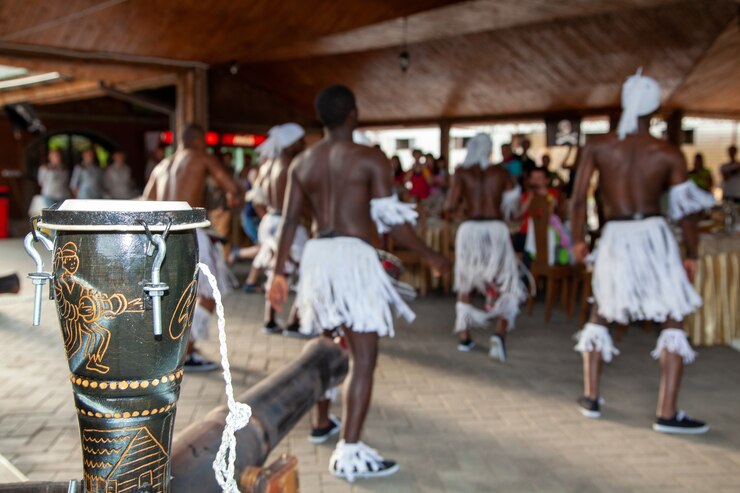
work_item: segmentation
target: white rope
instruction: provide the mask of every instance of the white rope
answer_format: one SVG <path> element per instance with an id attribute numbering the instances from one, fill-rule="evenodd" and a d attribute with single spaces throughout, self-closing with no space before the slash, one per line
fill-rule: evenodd
<path id="1" fill-rule="evenodd" d="M 218 320 L 219 344 L 227 401 L 229 411 L 225 421 L 225 425 L 220 446 L 213 464 L 213 468 L 216 474 L 216 479 L 222 489 L 223 493 L 240 493 L 234 478 L 235 474 L 236 444 L 235 432 L 243 428 L 247 425 L 252 414 L 251 408 L 246 404 L 235 401 L 233 390 L 225 331 L 225 319 L 224 310 L 216 277 L 211 272 L 207 265 L 198 262 L 198 267 L 207 278 L 212 289 L 215 302 Z"/>

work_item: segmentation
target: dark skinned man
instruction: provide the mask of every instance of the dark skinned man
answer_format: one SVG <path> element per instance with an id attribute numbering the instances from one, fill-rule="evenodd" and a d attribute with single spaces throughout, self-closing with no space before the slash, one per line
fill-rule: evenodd
<path id="1" fill-rule="evenodd" d="M 369 243 L 374 221 L 380 233 L 390 232 L 399 242 L 420 253 L 438 271 L 448 268 L 445 259 L 428 248 L 416 235 L 410 223 L 415 220 L 416 214 L 411 205 L 401 203 L 391 193 L 392 187 L 389 161 L 379 150 L 353 143 L 352 133 L 357 124 L 358 115 L 354 95 L 345 86 L 331 86 L 322 91 L 316 99 L 317 116 L 324 126 L 324 138 L 296 158 L 290 169 L 284 220 L 280 234 L 275 276 L 270 289 L 270 299 L 277 310 L 285 302 L 288 292 L 286 277 L 279 270 L 288 258 L 291 244 L 305 207 L 310 206 L 319 237 L 307 243 L 302 260 L 296 304 L 301 315 L 301 331 L 341 329 L 348 344 L 350 356 L 350 374 L 345 383 L 344 414 L 342 436 L 330 459 L 329 472 L 351 482 L 357 478 L 386 476 L 399 470 L 395 462 L 385 460 L 375 451 L 359 440 L 370 402 L 380 336 L 393 336 L 392 307 L 407 320 L 412 320 L 414 315 L 395 290 L 382 268 L 375 250 Z"/>
<path id="2" fill-rule="evenodd" d="M 519 205 L 520 190 L 507 170 L 502 166 L 492 166 L 490 162 L 492 143 L 488 135 L 481 133 L 472 138 L 467 144 L 467 156 L 461 165 L 457 167 L 446 207 L 447 212 L 452 212 L 465 205 L 466 219 L 458 228 L 455 245 L 455 290 L 458 294 L 454 332 L 458 335 L 458 351 L 469 352 L 475 346 L 470 334 L 471 329 L 487 327 L 491 319 L 498 318 L 497 331 L 491 338 L 490 356 L 504 363 L 506 357 L 505 340 L 507 332 L 513 328 L 520 304 L 526 297 L 526 290 L 519 276 L 518 262 L 511 241 L 505 219 L 515 213 Z M 473 295 L 475 291 L 485 294 L 496 292 L 496 301 L 486 311 L 473 307 Z"/>
<path id="3" fill-rule="evenodd" d="M 254 188 L 261 188 L 264 192 L 267 212 L 261 220 L 258 234 L 260 249 L 253 263 L 254 268 L 267 270 L 268 282 L 272 275 L 272 262 L 277 252 L 277 236 L 282 219 L 282 210 L 288 178 L 288 170 L 291 162 L 305 147 L 305 131 L 299 124 L 287 123 L 272 128 L 266 141 L 257 150 L 268 159 L 261 167 Z M 291 336 L 299 335 L 296 310 L 291 315 L 289 324 L 285 331 L 275 321 L 275 312 L 268 299 L 266 299 L 264 332 L 273 334 L 282 333 Z M 281 271 L 290 276 L 298 267 L 308 235 L 306 228 L 301 225 L 297 228 L 287 263 Z"/>
<path id="4" fill-rule="evenodd" d="M 691 434 L 704 433 L 709 429 L 705 423 L 690 418 L 677 408 L 677 398 L 684 365 L 693 361 L 696 356 L 683 329 L 683 318 L 701 305 L 701 299 L 690 283 L 695 273 L 698 237 L 695 213 L 713 205 L 713 198 L 688 179 L 685 159 L 679 150 L 666 142 L 653 138 L 649 133 L 649 118 L 660 106 L 660 90 L 656 81 L 639 73 L 625 81 L 622 92 L 623 113 L 616 133 L 593 139 L 582 151 L 573 197 L 572 221 L 575 258 L 582 262 L 588 253 L 584 240 L 587 195 L 593 172 L 598 174 L 606 221 L 597 250 L 592 285 L 595 301 L 590 320 L 580 333 L 576 350 L 583 354 L 584 396 L 578 400 L 580 413 L 595 419 L 601 416 L 599 386 L 603 362 L 609 362 L 617 352 L 606 325 L 613 322 L 625 324 L 632 320 L 653 320 L 663 326 L 652 356 L 660 361 L 660 387 L 654 429 L 659 432 Z M 669 191 L 669 217 L 680 222 L 687 254 L 683 266 L 676 240 L 660 212 L 660 197 L 664 191 Z"/>
<path id="5" fill-rule="evenodd" d="M 193 207 L 204 207 L 206 200 L 206 180 L 209 176 L 225 191 L 229 208 L 239 206 L 244 193 L 216 158 L 206 152 L 207 148 L 204 129 L 197 125 L 191 124 L 184 128 L 177 151 L 169 158 L 165 159 L 153 169 L 143 195 L 145 200 L 185 201 Z M 198 282 L 198 300 L 193 316 L 191 335 L 185 367 L 186 371 L 207 371 L 216 369 L 217 365 L 202 358 L 194 349 L 194 342 L 207 337 L 211 316 L 215 308 L 215 302 L 210 285 L 201 272 Z M 219 280 L 219 287 L 223 295 L 231 289 L 223 263 L 210 238 L 202 229 L 197 229 L 200 261 L 208 265 Z"/>

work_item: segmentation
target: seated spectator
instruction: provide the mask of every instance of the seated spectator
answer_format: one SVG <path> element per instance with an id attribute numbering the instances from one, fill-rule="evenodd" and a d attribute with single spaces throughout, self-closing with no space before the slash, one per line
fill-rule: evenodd
<path id="1" fill-rule="evenodd" d="M 515 218 L 521 222 L 519 232 L 513 236 L 515 250 L 520 252 L 524 251 L 524 241 L 528 232 L 530 215 L 530 206 L 532 201 L 535 196 L 546 196 L 553 212 L 557 207 L 557 203 L 560 198 L 559 191 L 548 186 L 548 178 L 546 168 L 538 167 L 533 169 L 528 178 L 526 184 L 526 188 L 521 197 L 520 215 Z"/>
<path id="2" fill-rule="evenodd" d="M 723 199 L 731 202 L 740 203 L 740 162 L 736 161 L 737 151 L 737 147 L 733 145 L 728 148 L 728 153 L 730 160 L 719 168 L 723 178 Z"/>
<path id="3" fill-rule="evenodd" d="M 406 174 L 405 181 L 405 185 L 408 190 L 411 197 L 417 201 L 425 200 L 430 195 L 432 182 L 431 172 L 422 160 L 422 153 L 419 149 L 413 151 L 414 162 L 412 167 Z"/>
<path id="4" fill-rule="evenodd" d="M 394 186 L 398 187 L 402 187 L 404 183 L 405 177 L 405 173 L 402 167 L 400 159 L 396 154 L 390 160 L 391 165 L 391 169 Z"/>
<path id="5" fill-rule="evenodd" d="M 711 192 L 714 184 L 711 172 L 704 167 L 704 156 L 700 153 L 695 153 L 693 168 L 689 173 L 689 178 L 699 187 L 704 190 Z"/>
<path id="6" fill-rule="evenodd" d="M 527 175 L 537 166 L 534 160 L 530 157 L 528 153 L 531 146 L 531 143 L 529 139 L 523 139 L 521 143 L 521 147 L 522 151 L 518 158 L 522 164 L 523 172 Z M 543 161 L 543 165 L 546 169 L 547 167 Z"/>
<path id="7" fill-rule="evenodd" d="M 502 144 L 501 149 L 503 158 L 500 165 L 505 168 L 514 179 L 519 183 L 522 179 L 524 170 L 521 162 L 515 154 L 513 153 L 511 144 Z"/>
<path id="8" fill-rule="evenodd" d="M 432 183 L 431 192 L 432 194 L 439 193 L 445 193 L 449 187 L 449 175 L 447 163 L 445 157 L 441 157 L 435 160 L 434 160 L 431 166 Z"/>

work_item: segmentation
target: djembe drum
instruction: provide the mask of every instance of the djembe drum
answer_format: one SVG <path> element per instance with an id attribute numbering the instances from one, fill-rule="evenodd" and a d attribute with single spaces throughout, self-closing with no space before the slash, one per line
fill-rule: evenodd
<path id="1" fill-rule="evenodd" d="M 37 298 L 41 293 L 43 283 L 48 277 L 60 321 L 80 428 L 84 473 L 85 493 L 170 493 L 170 449 L 176 409 L 192 317 L 197 295 L 197 272 L 198 250 L 195 229 L 208 225 L 204 209 L 193 209 L 185 202 L 108 201 L 66 200 L 57 208 L 44 210 L 34 232 L 26 238 L 26 248 L 37 262 L 37 272 L 28 275 L 37 286 Z M 53 250 L 53 274 L 44 274 L 38 253 L 33 249 L 34 240 L 39 240 L 48 249 Z M 55 233 L 53 243 L 41 233 L 41 228 Z M 33 323 L 38 324 L 40 303 L 37 299 Z"/>

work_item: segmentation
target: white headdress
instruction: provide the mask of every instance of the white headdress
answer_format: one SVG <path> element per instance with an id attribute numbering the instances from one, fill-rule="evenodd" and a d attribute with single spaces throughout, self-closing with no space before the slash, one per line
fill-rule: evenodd
<path id="1" fill-rule="evenodd" d="M 273 159 L 278 157 L 283 150 L 296 142 L 305 135 L 305 130 L 299 125 L 295 123 L 286 123 L 286 124 L 274 126 L 269 130 L 268 139 L 256 148 L 262 157 Z"/>
<path id="2" fill-rule="evenodd" d="M 628 77 L 622 88 L 622 105 L 623 111 L 617 129 L 617 133 L 620 140 L 624 139 L 627 134 L 636 133 L 638 126 L 638 119 L 639 117 L 651 114 L 659 108 L 661 100 L 660 95 L 660 87 L 655 79 L 642 75 L 642 68 L 640 68 L 635 75 Z"/>
<path id="3" fill-rule="evenodd" d="M 466 148 L 467 150 L 467 154 L 464 161 L 459 165 L 464 168 L 468 168 L 475 165 L 479 165 L 485 169 L 491 164 L 490 157 L 492 150 L 492 141 L 489 135 L 484 133 L 478 133 L 468 141 Z"/>

